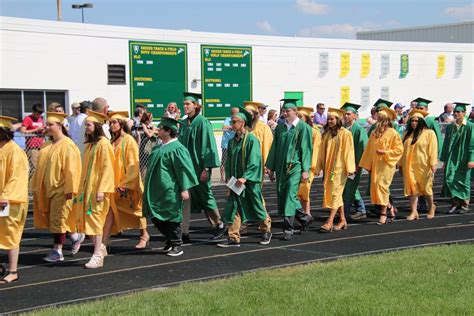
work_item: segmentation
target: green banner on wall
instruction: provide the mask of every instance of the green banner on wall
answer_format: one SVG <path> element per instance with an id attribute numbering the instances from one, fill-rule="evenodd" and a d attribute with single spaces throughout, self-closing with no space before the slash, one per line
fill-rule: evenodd
<path id="1" fill-rule="evenodd" d="M 400 55 L 400 78 L 405 78 L 407 75 L 409 71 L 409 55 L 407 54 L 404 54 Z"/>
<path id="2" fill-rule="evenodd" d="M 252 47 L 231 46 L 201 45 L 201 85 L 203 109 L 203 115 L 208 118 L 213 119 L 224 119 L 230 115 L 230 109 L 232 106 L 241 105 L 243 101 L 252 100 Z"/>
<path id="3" fill-rule="evenodd" d="M 183 44 L 150 42 L 129 41 L 130 71 L 130 107 L 131 111 L 130 115 L 133 116 L 136 104 L 141 103 L 147 107 L 147 110 L 153 114 L 153 119 L 157 120 L 162 117 L 168 103 L 175 101 L 183 114 L 182 102 L 183 98 L 183 91 L 187 91 L 187 45 Z"/>

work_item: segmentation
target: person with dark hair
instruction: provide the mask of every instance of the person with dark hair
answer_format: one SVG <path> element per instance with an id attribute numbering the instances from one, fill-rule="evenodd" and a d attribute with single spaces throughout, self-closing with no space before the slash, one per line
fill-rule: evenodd
<path id="1" fill-rule="evenodd" d="M 139 167 L 139 156 L 138 145 L 131 135 L 127 124 L 128 116 L 128 111 L 109 112 L 110 124 L 110 128 L 112 135 L 111 142 L 113 146 L 115 155 L 114 163 L 115 185 L 115 192 L 111 201 L 111 208 L 108 213 L 104 227 L 103 244 L 109 247 L 111 232 L 115 234 L 124 230 L 133 229 L 140 229 L 140 242 L 134 247 L 138 249 L 143 249 L 147 247 L 149 242 L 150 237 L 147 231 L 147 225 L 146 218 L 142 216 L 142 204 L 143 184 L 141 178 Z"/>
<path id="2" fill-rule="evenodd" d="M 403 144 L 399 134 L 393 127 L 392 123 L 396 117 L 396 112 L 390 108 L 381 106 L 377 114 L 377 122 L 373 131 L 369 137 L 368 143 L 359 163 L 359 167 L 366 169 L 370 174 L 370 194 L 372 203 L 376 205 L 380 206 L 380 217 L 377 224 L 381 225 L 389 223 L 387 211 L 389 213 L 392 220 L 395 216 L 394 206 L 389 202 L 389 190 L 396 168 L 396 166 L 403 153 Z"/>
<path id="3" fill-rule="evenodd" d="M 81 172 L 81 159 L 79 150 L 72 140 L 68 137 L 68 133 L 62 123 L 68 115 L 61 113 L 47 112 L 46 125 L 46 133 L 51 137 L 51 141 L 43 145 L 39 153 L 38 164 L 32 179 L 33 197 L 33 204 L 34 226 L 38 229 L 48 229 L 53 235 L 54 242 L 52 251 L 43 260 L 47 262 L 53 263 L 62 262 L 64 258 L 62 249 L 66 239 L 66 233 L 68 229 L 66 222 L 72 208 L 72 199 L 78 194 L 80 178 L 76 175 Z M 74 253 L 75 244 L 72 251 Z"/>
<path id="4" fill-rule="evenodd" d="M 347 102 L 341 107 L 345 111 L 344 116 L 344 127 L 351 132 L 354 146 L 355 161 L 356 167 L 356 172 L 354 178 L 348 178 L 343 192 L 344 210 L 345 215 L 350 217 L 353 220 L 359 220 L 367 217 L 365 205 L 363 200 L 359 191 L 359 186 L 362 170 L 357 167 L 368 141 L 368 137 L 365 129 L 360 126 L 357 120 L 358 116 L 358 110 L 361 105 Z M 351 209 L 354 204 L 356 209 L 355 213 L 351 214 Z"/>
<path id="5" fill-rule="evenodd" d="M 226 163 L 226 180 L 228 181 L 232 178 L 236 179 L 236 187 L 246 186 L 240 194 L 229 189 L 227 201 L 223 217 L 228 226 L 228 238 L 226 242 L 216 245 L 223 248 L 240 246 L 240 227 L 242 222 L 246 222 L 247 220 L 260 222 L 260 230 L 262 234 L 261 245 L 269 245 L 272 236 L 271 229 L 271 220 L 265 209 L 261 190 L 262 172 L 263 167 L 259 141 L 253 134 L 248 131 L 247 126 L 252 124 L 253 119 L 252 115 L 243 108 L 239 107 L 240 111 L 232 116 L 232 127 L 235 133 L 234 137 L 229 144 L 229 157 Z"/>
<path id="6" fill-rule="evenodd" d="M 221 161 L 220 172 L 221 182 L 224 183 L 225 181 L 225 166 L 226 160 L 228 156 L 228 144 L 230 140 L 234 137 L 235 133 L 232 128 L 231 123 L 232 116 L 238 113 L 239 112 L 239 108 L 237 107 L 233 107 L 229 110 L 231 115 L 224 120 L 223 125 L 223 133 L 221 141 Z"/>
<path id="7" fill-rule="evenodd" d="M 181 223 L 183 219 L 183 209 L 184 205 L 190 198 L 190 189 L 198 184 L 191 156 L 185 146 L 177 140 L 178 123 L 175 119 L 163 117 L 158 127 L 158 136 L 161 140 L 162 144 L 155 147 L 150 154 L 150 158 L 145 179 L 145 188 L 143 196 L 143 214 L 151 219 L 156 228 L 165 236 L 166 240 L 162 252 L 172 257 L 178 256 L 183 254 L 182 245 L 182 232 Z"/>
<path id="8" fill-rule="evenodd" d="M 314 124 L 321 128 L 322 127 L 327 124 L 327 116 L 325 113 L 325 104 L 323 103 L 318 103 L 316 107 L 316 111 L 314 114 Z"/>
<path id="9" fill-rule="evenodd" d="M 455 121 L 447 127 L 440 160 L 444 162 L 444 176 L 441 196 L 451 198 L 452 208 L 447 211 L 448 214 L 458 213 L 463 214 L 469 211 L 469 202 L 470 198 L 472 169 L 474 169 L 474 124 L 466 119 L 466 109 L 467 103 L 455 102 L 454 115 Z"/>
<path id="10" fill-rule="evenodd" d="M 347 222 L 345 218 L 344 209 L 343 193 L 347 178 L 355 173 L 356 169 L 354 154 L 354 148 L 352 135 L 349 131 L 342 127 L 342 121 L 345 111 L 341 109 L 329 108 L 328 111 L 327 120 L 322 137 L 316 170 L 316 174 L 323 172 L 324 178 L 324 187 L 323 208 L 327 208 L 331 211 L 325 224 L 320 227 L 320 232 L 329 233 L 335 230 L 342 230 L 347 229 Z M 334 217 L 339 213 L 339 223 L 334 226 Z"/>
<path id="11" fill-rule="evenodd" d="M 104 262 L 104 258 L 107 254 L 106 248 L 102 243 L 103 229 L 115 188 L 114 181 L 114 151 L 109 139 L 105 137 L 102 125 L 109 121 L 106 115 L 90 110 L 85 120 L 86 132 L 86 146 L 82 163 L 82 172 L 78 197 L 74 199 L 73 210 L 67 220 L 73 243 L 82 240 L 81 235 L 76 233 L 83 233 L 92 237 L 94 248 L 93 254 L 89 262 L 85 264 L 85 268 L 91 269 L 102 267 Z"/>
<path id="12" fill-rule="evenodd" d="M 438 152 L 436 134 L 426 126 L 425 119 L 428 113 L 422 110 L 416 109 L 410 112 L 410 117 L 407 123 L 407 129 L 403 139 L 404 149 L 402 157 L 400 161 L 401 170 L 399 171 L 403 174 L 404 186 L 404 195 L 409 196 L 411 212 L 407 218 L 410 221 L 419 219 L 419 215 L 417 209 L 418 196 L 424 196 L 428 204 L 428 211 L 427 218 L 432 219 L 435 215 L 435 207 L 433 199 L 433 192 L 432 188 L 434 175 L 438 161 Z"/>
<path id="13" fill-rule="evenodd" d="M 290 241 L 294 233 L 294 222 L 295 216 L 302 226 L 302 230 L 306 230 L 311 223 L 312 218 L 305 213 L 299 200 L 297 195 L 300 183 L 308 182 L 311 164 L 312 142 L 312 134 L 310 126 L 298 118 L 297 113 L 296 99 L 282 99 L 283 103 L 282 112 L 285 118 L 285 123 L 277 126 L 274 139 L 267 159 L 266 166 L 269 171 L 269 177 L 272 182 L 275 181 L 275 171 L 278 203 L 278 214 L 284 218 L 283 229 L 283 235 L 280 240 Z"/>
<path id="14" fill-rule="evenodd" d="M 0 216 L 0 249 L 5 249 L 8 255 L 9 267 L 8 271 L 0 263 L 0 285 L 14 282 L 19 279 L 18 270 L 19 247 L 27 215 L 28 207 L 28 175 L 29 169 L 27 156 L 23 150 L 12 140 L 14 135 L 11 130 L 12 124 L 17 119 L 5 116 L 0 116 L 0 175 Z"/>
<path id="15" fill-rule="evenodd" d="M 310 193 L 312 184 L 316 174 L 316 168 L 320 149 L 321 139 L 321 134 L 320 130 L 310 117 L 313 111 L 313 107 L 298 107 L 298 117 L 302 120 L 306 122 L 311 128 L 312 134 L 312 152 L 310 173 L 308 181 L 301 183 L 298 192 L 298 197 L 302 205 L 304 212 L 312 219 L 309 221 L 313 221 L 312 216 L 310 209 Z"/>
<path id="16" fill-rule="evenodd" d="M 212 125 L 204 116 L 200 114 L 201 108 L 199 101 L 201 95 L 196 93 L 184 92 L 184 109 L 187 117 L 180 121 L 180 127 L 179 140 L 188 150 L 191 156 L 194 168 L 199 181 L 198 185 L 190 189 L 190 193 L 191 197 L 189 202 L 185 204 L 183 213 L 184 217 L 183 224 L 183 239 L 187 242 L 189 239 L 189 233 L 190 213 L 200 213 L 203 209 L 207 218 L 214 228 L 213 240 L 221 240 L 226 230 L 225 224 L 221 221 L 220 216 L 214 196 L 211 189 L 211 175 L 212 169 L 220 166 L 219 156 L 213 131 Z"/>
<path id="17" fill-rule="evenodd" d="M 21 133 L 26 134 L 42 135 L 44 128 L 44 123 L 42 117 L 43 112 L 44 112 L 42 104 L 34 104 L 32 107 L 32 114 L 26 117 L 23 121 L 20 130 Z M 44 137 L 33 136 L 31 137 L 26 137 L 27 154 L 30 160 L 30 164 L 31 170 L 35 168 L 39 150 L 44 142 Z"/>
<path id="18" fill-rule="evenodd" d="M 273 135 L 274 131 L 278 124 L 277 122 L 278 118 L 278 113 L 276 110 L 272 109 L 268 112 L 267 120 L 267 124 L 270 128 L 272 132 Z"/>
<path id="19" fill-rule="evenodd" d="M 140 165 L 140 169 L 143 178 L 145 175 L 146 167 L 148 163 L 149 154 L 150 154 L 152 150 L 160 140 L 157 137 L 157 130 L 153 124 L 153 116 L 151 112 L 145 111 L 141 114 L 140 127 L 138 131 L 139 141 Z"/>

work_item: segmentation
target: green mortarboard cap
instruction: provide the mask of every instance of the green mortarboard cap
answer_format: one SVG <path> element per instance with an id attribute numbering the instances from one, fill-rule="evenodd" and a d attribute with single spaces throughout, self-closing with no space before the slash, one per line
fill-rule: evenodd
<path id="1" fill-rule="evenodd" d="M 162 117 L 158 127 L 167 127 L 173 130 L 177 131 L 178 129 L 178 127 L 179 121 L 175 120 L 176 119 L 166 117 Z"/>
<path id="2" fill-rule="evenodd" d="M 378 99 L 373 106 L 377 108 L 381 107 L 385 107 L 390 108 L 390 106 L 394 103 L 387 100 L 382 99 Z"/>
<path id="3" fill-rule="evenodd" d="M 184 92 L 183 91 L 183 96 L 185 101 L 191 101 L 198 102 L 199 99 L 202 99 L 202 95 L 200 93 Z"/>
<path id="4" fill-rule="evenodd" d="M 300 100 L 298 99 L 282 99 L 279 101 L 283 101 L 282 109 L 295 109 L 295 111 L 297 107 L 296 102 Z"/>
<path id="5" fill-rule="evenodd" d="M 432 102 L 432 101 L 419 97 L 411 101 L 413 102 L 417 102 L 417 107 L 426 107 L 424 108 L 428 107 L 428 104 Z"/>
<path id="6" fill-rule="evenodd" d="M 358 113 L 358 109 L 362 106 L 357 104 L 347 102 L 340 108 L 346 111 L 350 111 L 356 114 Z"/>
<path id="7" fill-rule="evenodd" d="M 466 106 L 470 105 L 468 104 L 470 103 L 454 102 L 455 106 L 454 111 L 461 111 L 466 112 Z"/>
<path id="8" fill-rule="evenodd" d="M 252 122 L 253 118 L 251 114 L 244 108 L 240 106 L 235 107 L 239 109 L 239 113 L 238 113 L 233 116 L 237 116 L 243 120 L 244 120 L 246 126 L 250 126 Z"/>

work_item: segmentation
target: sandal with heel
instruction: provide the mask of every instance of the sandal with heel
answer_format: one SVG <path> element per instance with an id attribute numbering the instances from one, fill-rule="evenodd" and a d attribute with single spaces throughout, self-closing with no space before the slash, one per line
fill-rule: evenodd
<path id="1" fill-rule="evenodd" d="M 139 242 L 135 247 L 135 249 L 145 249 L 149 248 L 149 242 L 150 238 L 149 236 L 147 237 L 140 237 Z"/>
<path id="2" fill-rule="evenodd" d="M 19 279 L 17 272 L 18 271 L 8 271 L 5 276 L 1 279 L 0 280 L 0 284 L 9 284 L 15 282 L 17 282 Z M 8 275 L 9 276 L 12 275 L 16 276 L 16 279 L 10 280 L 7 279 Z"/>

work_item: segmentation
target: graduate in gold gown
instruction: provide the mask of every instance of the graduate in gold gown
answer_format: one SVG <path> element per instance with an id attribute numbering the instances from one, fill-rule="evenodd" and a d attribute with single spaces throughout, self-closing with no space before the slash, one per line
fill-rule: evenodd
<path id="1" fill-rule="evenodd" d="M 115 191 L 114 170 L 114 152 L 109 140 L 104 135 L 102 125 L 106 123 L 108 119 L 107 115 L 89 110 L 85 123 L 86 144 L 82 167 L 82 172 L 78 197 L 74 200 L 73 209 L 68 219 L 69 230 L 74 233 L 79 232 L 91 236 L 94 246 L 94 252 L 89 262 L 85 264 L 85 268 L 98 268 L 103 266 L 104 258 L 107 254 L 106 247 L 102 243 L 103 230 L 106 218 L 109 211 L 111 200 Z"/>
<path id="2" fill-rule="evenodd" d="M 0 115 L 0 222 L 0 249 L 7 249 L 9 264 L 9 272 L 0 264 L 0 284 L 6 284 L 18 280 L 17 268 L 19 255 L 19 247 L 23 231 L 28 209 L 28 180 L 29 165 L 27 157 L 24 151 L 13 141 L 12 122 L 17 119 Z M 6 209 L 9 209 L 8 216 L 6 213 Z"/>
<path id="3" fill-rule="evenodd" d="M 378 114 L 378 120 L 373 131 L 370 135 L 368 143 L 359 163 L 359 167 L 366 169 L 370 174 L 370 190 L 371 200 L 373 204 L 381 206 L 380 211 L 380 216 L 378 224 L 381 225 L 388 223 L 387 209 L 390 213 L 391 218 L 395 217 L 393 206 L 389 207 L 389 188 L 393 178 L 397 164 L 403 153 L 403 144 L 398 132 L 392 126 L 392 122 L 396 117 L 396 111 L 386 107 L 380 107 Z"/>
<path id="4" fill-rule="evenodd" d="M 353 139 L 351 132 L 342 127 L 342 121 L 345 111 L 341 109 L 329 108 L 328 113 L 327 120 L 322 137 L 316 170 L 316 174 L 324 173 L 324 189 L 323 208 L 328 208 L 330 212 L 328 219 L 320 229 L 321 232 L 331 232 L 334 230 L 342 230 L 347 228 L 347 223 L 344 212 L 343 193 L 348 176 L 352 176 L 356 170 Z M 339 214 L 339 223 L 336 225 L 333 224 L 336 213 Z"/>
<path id="5" fill-rule="evenodd" d="M 316 169 L 319 151 L 320 151 L 321 135 L 320 129 L 312 122 L 311 115 L 313 111 L 313 107 L 298 107 L 298 117 L 305 122 L 311 127 L 312 131 L 312 149 L 311 166 L 309 174 L 309 180 L 305 183 L 301 183 L 299 189 L 298 193 L 298 197 L 301 203 L 303 209 L 305 213 L 312 217 L 310 210 L 310 196 L 311 186 L 316 174 Z"/>
<path id="6" fill-rule="evenodd" d="M 285 118 L 284 124 L 278 125 L 275 131 L 275 137 L 270 150 L 266 164 L 269 171 L 269 178 L 273 182 L 276 174 L 276 181 L 278 204 L 278 214 L 284 218 L 283 229 L 283 235 L 280 239 L 286 241 L 291 240 L 294 232 L 294 219 L 296 218 L 302 226 L 302 230 L 306 230 L 308 226 L 312 223 L 312 218 L 303 211 L 302 207 L 297 195 L 300 183 L 308 181 L 311 164 L 312 146 L 312 134 L 310 126 L 298 118 L 297 113 L 296 99 L 282 99 L 283 103 L 282 108 L 283 117 Z"/>
<path id="7" fill-rule="evenodd" d="M 139 168 L 139 154 L 138 145 L 134 138 L 130 135 L 130 130 L 128 126 L 128 117 L 129 115 L 127 111 L 121 111 L 119 112 L 109 112 L 108 115 L 110 119 L 109 124 L 112 137 L 111 142 L 113 146 L 115 155 L 114 163 L 115 185 L 115 192 L 111 201 L 111 211 L 109 211 L 104 228 L 103 244 L 107 246 L 110 244 L 110 235 L 130 229 L 140 229 L 140 241 L 134 248 L 141 249 L 146 248 L 150 239 L 147 229 L 147 225 L 146 218 L 142 216 L 142 203 L 143 185 Z"/>
<path id="8" fill-rule="evenodd" d="M 78 148 L 69 136 L 67 131 L 63 125 L 63 122 L 67 115 L 62 113 L 47 112 L 46 127 L 46 133 L 51 137 L 51 141 L 44 144 L 40 150 L 37 163 L 37 167 L 32 179 L 34 226 L 38 229 L 48 229 L 53 235 L 54 245 L 49 255 L 42 259 L 47 262 L 53 263 L 62 262 L 64 258 L 62 249 L 66 239 L 66 233 L 68 229 L 66 222 L 72 208 L 72 199 L 77 195 L 79 188 L 81 169 L 81 159 L 80 152 Z"/>
<path id="9" fill-rule="evenodd" d="M 438 144 L 435 132 L 427 127 L 425 120 L 429 112 L 419 109 L 411 110 L 407 124 L 407 128 L 403 138 L 404 151 L 400 161 L 401 171 L 404 181 L 404 195 L 409 196 L 411 212 L 407 218 L 410 221 L 419 219 L 419 215 L 417 209 L 418 196 L 424 196 L 428 204 L 428 211 L 427 218 L 432 219 L 435 214 L 435 207 L 433 199 L 433 192 L 432 188 L 434 175 L 438 161 Z"/>

